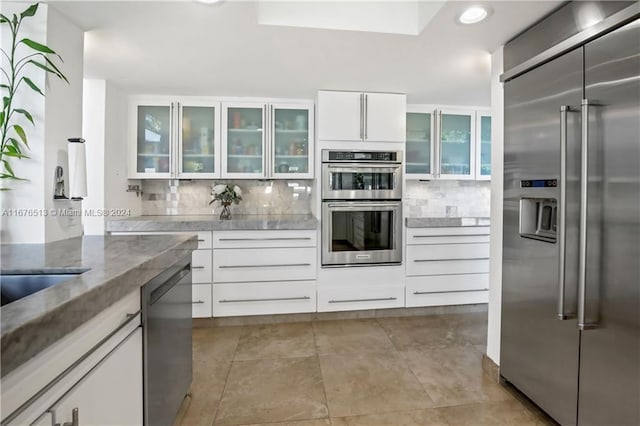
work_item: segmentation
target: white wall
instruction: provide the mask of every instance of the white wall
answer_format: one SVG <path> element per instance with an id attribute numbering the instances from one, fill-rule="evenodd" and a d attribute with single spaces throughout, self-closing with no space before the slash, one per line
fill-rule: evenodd
<path id="1" fill-rule="evenodd" d="M 487 355 L 492 360 L 499 365 L 500 361 L 501 296 L 502 290 L 502 261 L 503 191 L 503 177 L 504 167 L 503 163 L 504 141 L 504 95 L 503 86 L 498 77 L 503 73 L 503 48 L 501 47 L 493 53 L 491 58 L 492 66 L 491 92 L 492 106 L 492 149 L 491 160 L 492 164 L 491 195 L 491 225 L 490 248 L 490 280 L 488 314 Z"/>
<path id="2" fill-rule="evenodd" d="M 67 150 L 68 138 L 82 137 L 83 58 L 84 46 L 84 32 L 54 8 L 50 7 L 47 14 L 47 44 L 63 58 L 64 62 L 61 68 L 69 81 L 69 84 L 56 78 L 48 77 L 45 102 L 45 137 L 44 192 L 45 209 L 70 211 L 72 209 L 82 209 L 82 202 L 61 201 L 53 200 L 53 192 L 55 180 L 55 168 L 59 165 L 63 167 L 68 197 L 69 179 L 69 171 Z M 45 242 L 53 241 L 82 235 L 81 216 L 49 216 L 45 219 Z"/>
<path id="3" fill-rule="evenodd" d="M 105 160 L 104 156 L 105 146 L 105 120 L 106 80 L 84 79 L 83 106 L 83 134 L 86 141 L 86 150 L 88 171 L 87 178 L 87 189 L 88 195 L 83 201 L 83 207 L 85 211 L 92 210 L 104 209 L 105 205 L 104 176 Z M 85 215 L 82 220 L 85 235 L 99 235 L 104 234 L 104 218 L 97 215 Z"/>

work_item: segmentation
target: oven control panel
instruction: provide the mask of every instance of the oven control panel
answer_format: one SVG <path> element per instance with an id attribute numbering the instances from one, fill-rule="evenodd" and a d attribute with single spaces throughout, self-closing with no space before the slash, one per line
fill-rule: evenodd
<path id="1" fill-rule="evenodd" d="M 349 151 L 327 150 L 323 150 L 322 162 L 394 162 L 392 163 L 401 162 L 401 152 L 395 151 Z"/>

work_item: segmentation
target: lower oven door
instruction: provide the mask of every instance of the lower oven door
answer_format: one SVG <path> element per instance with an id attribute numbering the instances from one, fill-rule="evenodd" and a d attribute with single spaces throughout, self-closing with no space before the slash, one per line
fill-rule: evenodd
<path id="1" fill-rule="evenodd" d="M 402 263 L 402 201 L 324 201 L 322 209 L 322 266 L 340 266 Z"/>

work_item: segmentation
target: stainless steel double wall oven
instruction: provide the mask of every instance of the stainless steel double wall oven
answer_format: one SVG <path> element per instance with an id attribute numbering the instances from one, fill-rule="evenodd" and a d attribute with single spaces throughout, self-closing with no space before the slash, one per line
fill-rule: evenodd
<path id="1" fill-rule="evenodd" d="M 402 151 L 322 150 L 322 266 L 343 266 L 402 263 Z"/>

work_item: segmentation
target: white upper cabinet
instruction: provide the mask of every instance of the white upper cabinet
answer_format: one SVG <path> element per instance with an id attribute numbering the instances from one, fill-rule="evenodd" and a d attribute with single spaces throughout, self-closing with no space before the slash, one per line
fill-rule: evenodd
<path id="1" fill-rule="evenodd" d="M 382 142 L 404 142 L 405 134 L 406 96 L 402 94 L 332 91 L 318 91 L 319 139 L 329 141 L 359 141 Z"/>
<path id="2" fill-rule="evenodd" d="M 440 109 L 430 105 L 411 105 L 407 107 L 406 122 L 406 156 L 405 171 L 407 179 L 427 179 L 486 180 L 490 179 L 491 117 L 488 110 L 482 110 L 455 108 Z"/>
<path id="3" fill-rule="evenodd" d="M 313 178 L 313 164 L 314 106 L 312 102 L 289 103 L 264 103 L 224 102 L 222 106 L 222 178 L 249 178 L 302 179 Z"/>
<path id="4" fill-rule="evenodd" d="M 131 97 L 129 104 L 129 178 L 201 178 L 208 179 L 220 177 L 219 134 L 220 121 L 219 114 L 219 103 L 205 98 L 184 98 L 147 96 L 149 97 Z"/>

